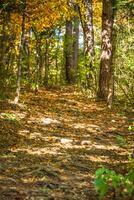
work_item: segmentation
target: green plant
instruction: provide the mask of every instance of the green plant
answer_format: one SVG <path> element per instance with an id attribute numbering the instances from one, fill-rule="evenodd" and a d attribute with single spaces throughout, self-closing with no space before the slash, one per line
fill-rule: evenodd
<path id="1" fill-rule="evenodd" d="M 128 172 L 126 175 L 122 175 L 117 173 L 113 170 L 112 170 L 102 167 L 97 170 L 95 174 L 95 179 L 94 184 L 95 188 L 99 194 L 99 198 L 100 200 L 104 198 L 109 190 L 112 189 L 114 190 L 114 194 L 118 193 L 118 196 L 122 196 L 122 200 L 123 199 L 127 196 L 127 197 L 131 197 L 131 196 L 134 191 L 134 168 L 132 167 Z M 132 158 L 131 162 L 133 160 Z"/>
<path id="2" fill-rule="evenodd" d="M 10 113 L 3 113 L 1 114 L 4 119 L 12 121 L 17 121 L 16 116 L 14 114 Z"/>
<path id="3" fill-rule="evenodd" d="M 126 140 L 123 136 L 119 135 L 117 135 L 116 138 L 117 142 L 120 147 L 125 147 L 127 145 L 127 141 Z"/>
<path id="4" fill-rule="evenodd" d="M 134 131 L 134 122 L 133 120 L 132 125 L 131 124 L 128 128 L 129 131 Z"/>

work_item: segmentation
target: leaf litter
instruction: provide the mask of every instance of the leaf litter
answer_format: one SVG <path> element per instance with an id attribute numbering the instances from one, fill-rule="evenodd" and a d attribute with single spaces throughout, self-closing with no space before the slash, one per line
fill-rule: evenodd
<path id="1" fill-rule="evenodd" d="M 29 93 L 21 95 L 21 107 L 15 107 L 8 103 L 4 104 L 4 100 L 0 102 L 0 149 L 1 153 L 0 158 L 0 199 L 3 200 L 96 200 L 98 197 L 93 186 L 94 175 L 96 170 L 101 166 L 105 166 L 118 172 L 123 173 L 127 162 L 127 158 L 132 151 L 133 144 L 129 145 L 130 141 L 134 141 L 134 134 L 130 133 L 128 130 L 132 116 L 131 112 L 120 116 L 121 108 L 116 108 L 109 110 L 103 102 L 96 102 L 85 97 L 78 91 L 72 87 L 59 90 L 40 90 L 38 94 Z"/>

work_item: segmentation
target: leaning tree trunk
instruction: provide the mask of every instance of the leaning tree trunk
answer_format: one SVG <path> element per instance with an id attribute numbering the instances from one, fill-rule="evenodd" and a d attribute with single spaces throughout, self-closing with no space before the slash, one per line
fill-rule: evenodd
<path id="1" fill-rule="evenodd" d="M 113 22 L 113 9 L 112 4 L 113 6 L 113 1 L 109 0 L 103 0 L 103 4 L 102 19 L 102 48 L 100 66 L 99 84 L 98 97 L 100 98 L 107 101 L 108 105 L 112 103 L 113 93 L 114 89 L 113 88 L 113 74 L 112 55 L 113 54 L 112 47 L 112 40 Z"/>

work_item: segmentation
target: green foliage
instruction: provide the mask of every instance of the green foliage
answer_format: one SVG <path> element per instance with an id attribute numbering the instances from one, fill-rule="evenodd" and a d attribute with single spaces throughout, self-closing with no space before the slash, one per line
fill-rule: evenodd
<path id="1" fill-rule="evenodd" d="M 103 168 L 101 168 L 97 170 L 95 174 L 95 178 L 96 176 L 94 184 L 97 191 L 98 193 L 99 191 L 99 198 L 102 199 L 103 199 L 103 198 L 106 194 L 108 190 L 107 179 L 107 178 L 104 174 L 106 173 L 107 169 Z"/>
<path id="2" fill-rule="evenodd" d="M 123 136 L 119 135 L 117 135 L 116 138 L 117 142 L 120 147 L 125 147 L 127 145 L 127 141 L 126 140 Z"/>
<path id="3" fill-rule="evenodd" d="M 128 128 L 129 131 L 134 131 L 134 122 L 133 120 L 132 125 L 131 124 Z"/>
<path id="4" fill-rule="evenodd" d="M 14 114 L 10 113 L 4 113 L 0 115 L 2 115 L 2 119 L 3 118 L 10 121 L 17 121 L 16 116 Z"/>
<path id="5" fill-rule="evenodd" d="M 134 100 L 134 81 L 133 83 L 134 77 L 134 60 L 133 62 L 134 47 L 133 43 L 134 39 L 134 29 L 132 23 L 131 24 L 132 17 L 126 7 L 121 7 L 116 14 L 116 21 L 114 25 L 115 25 L 115 41 L 119 41 L 115 44 L 114 67 L 115 65 L 115 92 L 118 97 L 118 99 L 125 99 L 125 101 L 130 103 L 132 104 L 134 103 L 133 98 Z M 125 5 L 129 5 L 126 0 L 124 1 L 118 1 L 122 4 L 125 3 Z"/>
<path id="6" fill-rule="evenodd" d="M 132 195 L 132 194 L 134 190 L 134 159 L 131 158 L 131 167 L 126 175 L 122 175 L 117 173 L 114 171 L 103 167 L 98 169 L 95 174 L 95 179 L 94 184 L 95 188 L 99 194 L 99 199 L 103 199 L 106 195 L 107 193 L 110 189 L 114 189 L 115 193 L 118 191 L 119 193 L 118 195 L 123 197 L 123 200 L 126 196 L 129 197 Z"/>

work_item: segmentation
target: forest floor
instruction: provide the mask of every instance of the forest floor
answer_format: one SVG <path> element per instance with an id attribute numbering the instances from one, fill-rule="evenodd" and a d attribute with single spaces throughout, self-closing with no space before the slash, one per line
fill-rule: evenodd
<path id="1" fill-rule="evenodd" d="M 125 173 L 126 166 L 128 161 L 128 156 L 132 151 L 131 141 L 134 141 L 134 134 L 127 128 L 131 125 L 132 113 L 126 112 L 117 106 L 110 111 L 104 103 L 89 99 L 81 93 L 71 87 L 59 90 L 54 89 L 48 90 L 41 90 L 36 95 L 31 92 L 21 95 L 20 105 L 16 106 L 6 101 L 0 101 L 0 200 L 97 200 L 98 198 L 93 185 L 95 171 L 100 167 L 103 166 L 116 170 L 116 172 Z M 128 144 L 122 145 L 119 137 L 124 137 Z"/>

